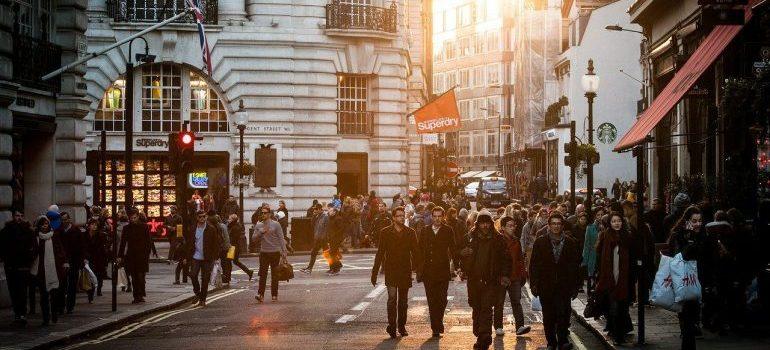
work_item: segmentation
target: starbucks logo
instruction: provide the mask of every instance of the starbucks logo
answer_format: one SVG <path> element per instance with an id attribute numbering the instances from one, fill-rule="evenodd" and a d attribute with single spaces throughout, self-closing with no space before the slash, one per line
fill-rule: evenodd
<path id="1" fill-rule="evenodd" d="M 599 125 L 597 131 L 598 129 L 598 137 L 599 141 L 605 144 L 611 143 L 615 141 L 617 137 L 617 129 L 613 124 L 605 122 Z"/>

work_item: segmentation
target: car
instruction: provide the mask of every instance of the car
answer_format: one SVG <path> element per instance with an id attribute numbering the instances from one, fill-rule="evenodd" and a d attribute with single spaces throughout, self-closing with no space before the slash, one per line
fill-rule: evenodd
<path id="1" fill-rule="evenodd" d="M 465 196 L 471 200 L 475 200 L 477 195 L 477 189 L 479 185 L 479 182 L 472 182 L 465 186 L 464 190 L 465 192 Z"/>
<path id="2" fill-rule="evenodd" d="M 479 184 L 476 195 L 477 201 L 477 208 L 497 208 L 507 206 L 512 201 L 508 185 L 506 179 L 502 177 L 484 177 L 478 182 Z"/>

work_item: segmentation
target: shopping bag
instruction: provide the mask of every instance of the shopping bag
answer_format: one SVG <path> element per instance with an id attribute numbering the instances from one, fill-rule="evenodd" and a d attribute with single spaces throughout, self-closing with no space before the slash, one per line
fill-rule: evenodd
<path id="1" fill-rule="evenodd" d="M 277 273 L 279 281 L 288 281 L 294 278 L 293 266 L 282 256 L 278 266 L 278 273 Z"/>
<path id="2" fill-rule="evenodd" d="M 226 254 L 227 259 L 234 260 L 235 258 L 235 253 L 236 247 L 234 246 L 230 246 L 229 250 L 228 248 L 227 256 Z"/>
<path id="3" fill-rule="evenodd" d="M 685 301 L 700 301 L 702 298 L 702 294 L 701 285 L 698 278 L 697 271 L 697 261 L 693 260 L 684 260 L 680 252 L 672 259 L 670 264 L 671 276 L 673 282 L 675 302 L 679 303 Z"/>
<path id="4" fill-rule="evenodd" d="M 96 285 L 98 281 L 97 282 L 97 278 L 95 274 L 92 270 L 89 265 L 86 264 L 84 268 L 85 272 L 86 271 L 88 278 L 88 279 L 92 286 Z"/>
<path id="5" fill-rule="evenodd" d="M 532 311 L 542 311 L 542 306 L 539 297 L 537 297 L 537 296 L 533 298 L 531 302 L 531 307 Z"/>
<path id="6" fill-rule="evenodd" d="M 672 277 L 670 271 L 670 265 L 672 258 L 665 255 L 661 255 L 658 270 L 655 277 L 650 298 L 650 303 L 668 310 L 677 312 L 681 310 L 681 305 L 675 303 L 675 294 Z"/>
<path id="7" fill-rule="evenodd" d="M 120 267 L 117 272 L 118 280 L 117 284 L 119 288 L 125 288 L 128 284 L 128 280 L 127 275 L 125 271 L 125 268 L 121 267 Z"/>
<path id="8" fill-rule="evenodd" d="M 218 259 L 214 262 L 210 279 L 210 284 L 218 288 L 222 286 L 222 270 L 221 263 L 219 259 Z"/>
<path id="9" fill-rule="evenodd" d="M 599 319 L 602 315 L 606 314 L 608 310 L 607 303 L 607 294 L 594 291 L 592 291 L 589 296 L 585 307 L 582 315 L 586 318 L 590 318 Z"/>
<path id="10" fill-rule="evenodd" d="M 89 273 L 84 270 L 86 269 L 81 269 L 78 278 L 78 290 L 82 292 L 86 292 L 90 291 L 93 287 L 93 286 L 89 280 L 88 274 Z"/>

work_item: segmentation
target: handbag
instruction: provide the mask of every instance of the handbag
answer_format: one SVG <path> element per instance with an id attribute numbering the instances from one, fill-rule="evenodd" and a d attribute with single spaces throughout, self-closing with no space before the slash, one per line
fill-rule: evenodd
<path id="1" fill-rule="evenodd" d="M 232 260 L 236 259 L 235 258 L 235 253 L 236 247 L 231 245 L 227 252 L 226 258 Z"/>
<path id="2" fill-rule="evenodd" d="M 593 291 L 588 298 L 586 306 L 583 312 L 583 316 L 586 318 L 590 318 L 599 319 L 601 315 L 606 314 L 607 310 L 607 302 L 606 294 Z"/>
<path id="3" fill-rule="evenodd" d="M 293 266 L 282 256 L 278 266 L 278 273 L 277 273 L 279 281 L 288 281 L 294 278 Z"/>
<path id="4" fill-rule="evenodd" d="M 78 290 L 82 292 L 87 292 L 93 289 L 93 285 L 91 283 L 89 278 L 88 273 L 85 269 L 81 269 L 79 274 L 78 283 Z"/>

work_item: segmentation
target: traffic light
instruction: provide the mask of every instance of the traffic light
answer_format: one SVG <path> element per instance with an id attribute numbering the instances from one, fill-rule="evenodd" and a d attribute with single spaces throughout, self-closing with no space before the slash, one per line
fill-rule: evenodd
<path id="1" fill-rule="evenodd" d="M 178 133 L 178 136 L 176 140 L 178 168 L 178 170 L 184 173 L 187 173 L 191 171 L 194 157 L 195 147 L 195 134 L 189 131 L 183 131 Z"/>
<path id="2" fill-rule="evenodd" d="M 564 144 L 564 151 L 565 153 L 564 162 L 566 166 L 573 167 L 577 166 L 578 161 L 577 160 L 577 143 L 573 141 L 574 142 L 569 142 Z"/>
<path id="3" fill-rule="evenodd" d="M 577 165 L 573 156 L 569 155 L 565 155 L 564 158 L 564 164 L 569 167 L 574 167 Z"/>

